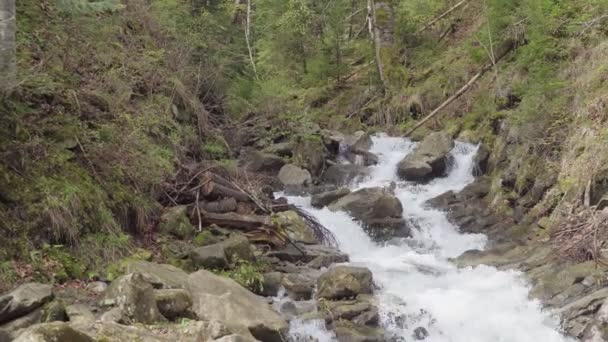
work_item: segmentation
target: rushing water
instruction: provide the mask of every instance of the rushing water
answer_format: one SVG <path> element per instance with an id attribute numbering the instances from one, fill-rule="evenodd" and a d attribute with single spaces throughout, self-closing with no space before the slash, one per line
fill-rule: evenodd
<path id="1" fill-rule="evenodd" d="M 382 325 L 391 333 L 411 342 L 416 327 L 425 327 L 429 333 L 426 342 L 564 342 L 568 340 L 558 333 L 558 322 L 542 309 L 539 302 L 528 298 L 529 287 L 517 271 L 501 271 L 489 266 L 458 269 L 448 260 L 469 249 L 483 249 L 487 240 L 483 234 L 461 234 L 447 219 L 444 213 L 426 206 L 425 201 L 450 190 L 459 191 L 473 181 L 472 170 L 476 146 L 458 142 L 452 152 L 454 162 L 447 177 L 436 179 L 428 184 L 418 185 L 399 181 L 396 175 L 396 164 L 415 147 L 408 139 L 379 136 L 373 138 L 374 144 L 371 151 L 379 156 L 380 161 L 368 179 L 352 186 L 352 190 L 375 186 L 387 186 L 393 181 L 397 183 L 395 193 L 404 206 L 404 216 L 413 227 L 413 237 L 395 243 L 380 245 L 372 241 L 358 224 L 343 212 L 333 212 L 325 208 L 320 210 L 310 207 L 310 198 L 289 197 L 290 202 L 304 207 L 336 235 L 341 250 L 350 256 L 351 264 L 365 266 L 372 270 L 375 282 L 381 287 L 377 292 Z M 321 342 L 334 340 L 333 335 L 325 330 L 320 322 L 303 322 L 295 320 L 291 325 L 292 337 L 312 336 Z"/>

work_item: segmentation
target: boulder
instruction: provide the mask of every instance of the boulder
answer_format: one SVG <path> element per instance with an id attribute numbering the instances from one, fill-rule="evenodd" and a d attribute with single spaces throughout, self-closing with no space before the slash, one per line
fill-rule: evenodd
<path id="1" fill-rule="evenodd" d="M 490 152 L 486 145 L 481 144 L 478 149 L 473 161 L 474 163 L 474 167 L 473 174 L 477 177 L 485 175 L 488 171 L 488 163 L 490 155 Z"/>
<path id="2" fill-rule="evenodd" d="M 283 142 L 279 143 L 276 143 L 269 146 L 263 149 L 263 152 L 266 153 L 273 155 L 277 155 L 281 157 L 291 157 L 293 154 L 293 147 L 291 143 L 289 142 Z"/>
<path id="3" fill-rule="evenodd" d="M 449 161 L 449 153 L 454 146 L 454 142 L 450 135 L 446 132 L 435 132 L 430 134 L 422 141 L 416 147 L 413 152 L 407 155 L 397 166 L 397 173 L 403 179 L 409 181 L 426 181 L 442 176 L 446 173 Z"/>
<path id="4" fill-rule="evenodd" d="M 144 278 L 142 274 L 138 273 L 132 273 L 120 277 L 110 284 L 101 303 L 104 306 L 115 306 L 121 309 L 126 317 L 132 321 L 147 324 L 165 320 L 157 306 L 153 288 Z"/>
<path id="5" fill-rule="evenodd" d="M 323 130 L 321 134 L 322 140 L 325 146 L 329 152 L 335 156 L 335 155 L 339 154 L 341 145 L 346 139 L 345 135 L 339 132 L 335 131 Z"/>
<path id="6" fill-rule="evenodd" d="M 190 258 L 193 262 L 193 266 L 197 268 L 214 269 L 223 269 L 228 266 L 228 262 L 224 250 L 224 246 L 220 243 L 210 245 L 193 249 L 190 254 Z"/>
<path id="7" fill-rule="evenodd" d="M 274 250 L 268 253 L 267 256 L 276 258 L 282 261 L 286 261 L 292 263 L 308 263 L 321 256 L 331 258 L 337 262 L 348 262 L 348 256 L 335 248 L 322 245 L 307 245 L 296 242 L 297 248 L 290 244 L 279 250 Z"/>
<path id="8" fill-rule="evenodd" d="M 188 278 L 188 274 L 181 269 L 168 264 L 159 264 L 151 262 L 137 260 L 127 263 L 125 270 L 125 274 L 134 273 L 138 273 L 142 275 L 145 281 L 151 284 L 154 288 L 161 289 L 184 288 Z"/>
<path id="9" fill-rule="evenodd" d="M 331 166 L 323 173 L 322 180 L 323 182 L 337 186 L 347 186 L 355 181 L 363 178 L 369 175 L 369 169 L 361 165 L 351 164 L 336 164 Z"/>
<path id="10" fill-rule="evenodd" d="M 291 240 L 308 244 L 314 244 L 319 243 L 310 227 L 306 223 L 295 211 L 290 210 L 275 214 L 272 218 L 273 222 L 286 232 L 287 235 Z"/>
<path id="11" fill-rule="evenodd" d="M 347 322 L 340 322 L 336 324 L 335 329 L 334 329 L 336 336 L 338 342 L 384 342 L 388 340 L 385 333 L 383 329 L 378 328 L 374 328 L 365 326 L 355 326 Z"/>
<path id="12" fill-rule="evenodd" d="M 100 281 L 96 281 L 88 284 L 87 283 L 86 290 L 94 294 L 100 294 L 104 293 L 108 286 L 107 283 Z"/>
<path id="13" fill-rule="evenodd" d="M 61 341 L 78 342 L 95 342 L 95 339 L 88 335 L 75 329 L 68 324 L 63 322 L 55 322 L 49 323 L 38 324 L 30 327 L 21 333 L 19 335 L 13 342 L 57 342 Z"/>
<path id="14" fill-rule="evenodd" d="M 249 333 L 259 340 L 273 342 L 279 342 L 283 340 L 282 336 L 286 336 L 288 326 L 286 321 L 272 309 L 265 299 L 252 293 L 231 279 L 219 276 L 204 270 L 200 270 L 189 276 L 188 286 L 193 298 L 193 311 L 199 319 L 219 321 L 224 324 L 232 331 L 247 336 Z"/>
<path id="15" fill-rule="evenodd" d="M 42 306 L 53 299 L 52 287 L 46 284 L 32 283 L 27 283 L 18 287 L 12 291 L 0 297 L 0 324 L 4 323 L 24 315 Z"/>
<path id="16" fill-rule="evenodd" d="M 343 299 L 356 296 L 360 294 L 368 294 L 372 293 L 372 288 L 373 284 L 371 271 L 367 268 L 350 266 L 337 266 L 327 271 L 320 276 L 317 282 L 317 297 L 326 299 L 335 300 Z"/>
<path id="17" fill-rule="evenodd" d="M 292 299 L 296 301 L 307 300 L 311 299 L 315 286 L 316 278 L 318 277 L 313 270 L 308 270 L 307 273 L 305 268 L 299 273 L 293 273 L 285 274 L 282 278 L 281 284 L 285 289 L 288 296 Z"/>
<path id="18" fill-rule="evenodd" d="M 319 137 L 315 135 L 312 135 L 308 137 L 304 137 L 297 142 L 294 148 L 294 154 L 292 160 L 297 164 L 308 170 L 313 177 L 317 177 L 321 175 L 325 167 L 325 163 L 327 152 L 325 146 Z"/>
<path id="19" fill-rule="evenodd" d="M 280 170 L 278 176 L 279 180 L 287 191 L 292 190 L 298 190 L 310 186 L 312 182 L 312 177 L 309 171 L 292 164 L 285 164 Z"/>
<path id="20" fill-rule="evenodd" d="M 166 289 L 162 290 L 154 290 L 154 296 L 156 300 L 157 307 L 163 316 L 169 319 L 174 319 L 180 317 L 186 317 L 189 315 L 189 311 L 192 306 L 192 299 L 190 293 L 183 289 Z"/>
<path id="21" fill-rule="evenodd" d="M 246 153 L 243 162 L 247 170 L 251 172 L 258 173 L 265 173 L 269 174 L 276 175 L 286 162 L 282 158 L 274 154 L 259 152 L 260 151 L 251 150 Z"/>
<path id="22" fill-rule="evenodd" d="M 351 135 L 346 137 L 344 143 L 345 144 L 350 147 L 351 151 L 352 150 L 368 151 L 372 147 L 373 143 L 371 136 L 367 133 L 363 131 L 358 131 Z"/>
<path id="23" fill-rule="evenodd" d="M 224 241 L 220 243 L 223 247 L 227 259 L 230 263 L 234 263 L 238 260 L 242 260 L 252 262 L 256 260 L 255 256 L 251 247 L 251 245 L 247 237 L 241 234 L 231 234 L 229 238 Z"/>
<path id="24" fill-rule="evenodd" d="M 348 194 L 335 201 L 329 205 L 329 209 L 333 211 L 342 210 L 346 211 L 356 220 L 361 221 L 369 235 L 375 239 L 380 240 L 385 240 L 395 237 L 406 237 L 410 235 L 410 230 L 402 216 L 403 212 L 403 208 L 401 202 L 389 191 L 385 189 L 377 187 L 378 188 L 365 188 Z"/>
<path id="25" fill-rule="evenodd" d="M 311 197 L 311 205 L 316 208 L 321 208 L 328 205 L 333 202 L 347 195 L 351 192 L 348 188 L 339 188 L 339 189 L 316 194 Z"/>
<path id="26" fill-rule="evenodd" d="M 95 316 L 92 311 L 89 307 L 83 304 L 73 304 L 65 307 L 65 310 L 70 322 L 75 324 L 84 323 L 95 321 Z"/>
<path id="27" fill-rule="evenodd" d="M 187 206 L 177 206 L 175 207 L 167 208 L 161 217 L 159 225 L 159 231 L 165 234 L 170 234 L 176 236 L 177 238 L 184 239 L 194 235 L 195 231 L 195 227 L 189 222 Z"/>
<path id="28" fill-rule="evenodd" d="M 275 297 L 277 296 L 282 285 L 281 286 L 282 281 L 283 273 L 277 272 L 268 272 L 263 274 L 263 285 L 262 290 L 260 294 L 264 296 L 271 297 Z"/>
<path id="29" fill-rule="evenodd" d="M 319 311 L 326 313 L 325 321 L 329 323 L 336 321 L 343 320 L 349 321 L 356 325 L 378 326 L 379 320 L 379 312 L 377 307 L 368 300 L 361 300 L 358 299 L 354 300 L 325 301 L 320 304 Z"/>

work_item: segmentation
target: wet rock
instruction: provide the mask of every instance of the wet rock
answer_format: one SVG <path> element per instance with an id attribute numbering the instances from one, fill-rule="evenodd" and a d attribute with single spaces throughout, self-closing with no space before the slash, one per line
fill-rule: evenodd
<path id="1" fill-rule="evenodd" d="M 73 304 L 65 307 L 65 310 L 70 322 L 76 324 L 92 322 L 96 319 L 91 309 L 87 306 L 83 304 Z"/>
<path id="2" fill-rule="evenodd" d="M 273 342 L 280 342 L 287 331 L 288 326 L 285 320 L 269 306 L 265 299 L 250 292 L 234 281 L 230 279 L 218 276 L 203 269 L 189 276 L 188 286 L 193 298 L 193 311 L 199 319 L 219 321 L 227 326 L 231 331 L 245 335 L 249 333 L 259 340 Z"/>
<path id="3" fill-rule="evenodd" d="M 341 188 L 336 190 L 316 194 L 311 197 L 311 205 L 316 208 L 321 208 L 328 205 L 333 202 L 351 193 L 350 189 L 346 188 Z"/>
<path id="4" fill-rule="evenodd" d="M 178 317 L 187 317 L 192 306 L 192 299 L 190 294 L 188 291 L 181 289 L 168 289 L 164 290 L 155 290 L 154 294 L 158 308 L 163 316 L 169 319 L 174 319 Z"/>
<path id="5" fill-rule="evenodd" d="M 134 261 L 127 263 L 125 269 L 125 274 L 134 273 L 138 273 L 142 275 L 145 281 L 151 284 L 154 288 L 161 289 L 184 288 L 188 278 L 188 274 L 181 269 L 167 264 L 160 264 L 144 261 Z"/>
<path id="6" fill-rule="evenodd" d="M 335 131 L 323 130 L 321 134 L 322 140 L 326 147 L 329 152 L 334 156 L 339 154 L 341 145 L 346 139 L 345 135 L 339 132 Z"/>
<path id="7" fill-rule="evenodd" d="M 211 245 L 197 248 L 192 250 L 190 254 L 190 258 L 193 262 L 193 266 L 197 268 L 214 269 L 222 269 L 228 267 L 228 261 L 225 254 L 224 250 L 224 246 L 220 243 Z"/>
<path id="8" fill-rule="evenodd" d="M 273 216 L 272 221 L 287 233 L 287 236 L 293 241 L 309 244 L 315 244 L 319 243 L 310 227 L 306 223 L 296 212 L 291 210 L 278 213 Z"/>
<path id="9" fill-rule="evenodd" d="M 278 176 L 279 180 L 283 185 L 286 191 L 294 191 L 302 189 L 307 187 L 312 184 L 312 177 L 310 172 L 295 165 L 291 164 L 287 164 L 282 167 L 279 172 Z"/>
<path id="10" fill-rule="evenodd" d="M 327 271 L 320 276 L 317 282 L 317 297 L 326 299 L 337 300 L 352 297 L 361 294 L 368 294 L 372 293 L 372 274 L 370 270 L 362 267 L 344 266 L 337 266 Z"/>
<path id="11" fill-rule="evenodd" d="M 100 317 L 100 321 L 105 322 L 111 322 L 124 324 L 128 324 L 128 320 L 125 316 L 120 308 L 113 308 L 103 313 Z"/>
<path id="12" fill-rule="evenodd" d="M 159 231 L 166 234 L 171 234 L 181 239 L 185 239 L 195 234 L 195 227 L 190 222 L 188 215 L 187 206 L 177 206 L 175 207 L 167 208 L 161 217 L 159 225 Z"/>
<path id="13" fill-rule="evenodd" d="M 290 274 L 286 274 L 282 276 L 281 284 L 285 289 L 289 297 L 294 300 L 298 301 L 311 299 L 316 284 L 316 280 L 319 275 L 311 270 L 302 269 L 301 273 Z"/>
<path id="14" fill-rule="evenodd" d="M 413 152 L 408 155 L 398 164 L 397 171 L 398 175 L 403 179 L 409 181 L 426 181 L 442 176 L 446 173 L 449 160 L 449 153 L 454 146 L 454 142 L 451 136 L 446 132 L 436 132 L 430 134 L 415 148 Z"/>
<path id="15" fill-rule="evenodd" d="M 95 342 L 95 339 L 86 334 L 75 329 L 66 323 L 62 322 L 55 322 L 49 323 L 38 324 L 26 329 L 13 342 L 57 342 L 61 341 L 78 342 Z"/>
<path id="16" fill-rule="evenodd" d="M 322 173 L 325 167 L 325 162 L 327 154 L 327 151 L 321 139 L 316 135 L 311 135 L 313 136 L 303 138 L 298 141 L 294 147 L 293 160 L 299 165 L 308 170 L 313 177 L 319 177 Z"/>
<path id="17" fill-rule="evenodd" d="M 349 185 L 356 180 L 360 179 L 369 175 L 369 169 L 361 165 L 349 164 L 335 164 L 326 169 L 322 176 L 322 181 L 327 184 L 331 184 L 337 186 L 345 186 Z"/>
<path id="18" fill-rule="evenodd" d="M 379 322 L 379 315 L 377 307 L 368 301 L 364 300 L 343 300 L 339 301 L 324 301 L 320 306 L 319 311 L 326 313 L 325 321 L 330 323 L 334 321 L 343 320 L 349 321 L 356 325 L 366 326 L 377 326 Z"/>
<path id="19" fill-rule="evenodd" d="M 165 320 L 159 311 L 157 306 L 153 288 L 144 278 L 140 273 L 132 273 L 120 277 L 111 284 L 106 292 L 102 301 L 102 306 L 115 306 L 121 309 L 126 317 L 133 321 L 148 324 Z"/>
<path id="20" fill-rule="evenodd" d="M 18 287 L 12 291 L 0 297 L 0 324 L 4 323 L 24 315 L 44 305 L 53 299 L 52 287 L 50 285 L 34 283 L 27 283 Z"/>
<path id="21" fill-rule="evenodd" d="M 372 147 L 373 143 L 371 136 L 367 133 L 363 131 L 358 131 L 351 135 L 346 137 L 344 143 L 352 150 L 368 151 Z"/>
<path id="22" fill-rule="evenodd" d="M 488 163 L 490 155 L 490 151 L 485 144 L 480 145 L 476 154 L 474 158 L 474 168 L 473 172 L 474 176 L 478 177 L 484 175 L 488 172 Z"/>
<path id="23" fill-rule="evenodd" d="M 338 322 L 334 329 L 338 342 L 383 342 L 387 340 L 384 332 L 382 329 L 369 327 L 365 326 L 355 326 L 346 322 Z"/>
<path id="24" fill-rule="evenodd" d="M 258 173 L 265 173 L 269 174 L 276 175 L 286 162 L 282 158 L 276 155 L 268 153 L 264 153 L 259 151 L 253 150 L 248 150 L 245 154 L 241 162 L 245 167 L 248 171 Z"/>
<path id="25" fill-rule="evenodd" d="M 421 341 L 427 338 L 429 335 L 428 330 L 423 327 L 417 327 L 414 331 L 413 338 L 416 340 Z"/>
<path id="26" fill-rule="evenodd" d="M 263 284 L 263 288 L 260 294 L 264 296 L 270 297 L 274 297 L 278 295 L 281 285 L 283 274 L 279 272 L 268 272 L 263 274 L 264 279 Z"/>
<path id="27" fill-rule="evenodd" d="M 379 161 L 378 156 L 368 151 L 358 149 L 350 148 L 345 154 L 346 159 L 353 164 L 367 166 L 377 165 Z"/>
<path id="28" fill-rule="evenodd" d="M 335 260 L 341 260 L 335 262 L 348 262 L 348 256 L 335 248 L 321 245 L 307 245 L 296 242 L 297 248 L 290 244 L 280 250 L 275 250 L 268 253 L 267 256 L 272 258 L 273 257 L 283 261 L 294 263 L 308 263 L 320 256 L 332 258 Z"/>
<path id="29" fill-rule="evenodd" d="M 316 269 L 327 268 L 333 264 L 347 262 L 349 258 L 345 255 L 341 254 L 336 254 L 332 255 L 319 255 L 309 262 L 307 264 L 308 267 Z"/>

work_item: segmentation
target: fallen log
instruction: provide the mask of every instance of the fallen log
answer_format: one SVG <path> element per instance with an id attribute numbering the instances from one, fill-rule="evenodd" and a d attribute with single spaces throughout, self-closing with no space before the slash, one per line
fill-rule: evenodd
<path id="1" fill-rule="evenodd" d="M 438 21 L 445 17 L 467 2 L 467 0 L 462 0 L 449 9 L 447 11 L 436 17 L 416 32 L 416 34 L 419 34 L 433 25 Z"/>
<path id="2" fill-rule="evenodd" d="M 207 224 L 215 224 L 222 227 L 229 227 L 241 230 L 249 231 L 266 226 L 271 227 L 272 223 L 269 216 L 247 215 L 241 215 L 233 212 L 224 214 L 202 211 L 202 221 Z"/>
<path id="3" fill-rule="evenodd" d="M 214 199 L 219 197 L 226 198 L 232 198 L 238 201 L 245 202 L 251 202 L 252 200 L 248 194 L 242 191 L 211 181 L 212 182 L 205 183 L 202 187 L 202 195 L 208 198 Z"/>
<path id="4" fill-rule="evenodd" d="M 225 198 L 217 201 L 201 203 L 200 208 L 206 212 L 215 213 L 225 213 L 232 212 L 237 210 L 237 203 L 236 199 L 232 198 Z"/>
<path id="5" fill-rule="evenodd" d="M 213 182 L 221 185 L 225 187 L 230 188 L 234 190 L 238 190 L 233 184 L 232 182 L 228 180 L 223 177 L 211 172 L 206 172 L 202 174 L 201 179 L 201 183 L 206 183 Z"/>

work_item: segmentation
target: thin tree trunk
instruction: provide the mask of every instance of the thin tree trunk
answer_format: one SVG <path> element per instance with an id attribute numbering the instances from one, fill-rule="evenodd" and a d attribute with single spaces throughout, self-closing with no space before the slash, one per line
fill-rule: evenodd
<path id="1" fill-rule="evenodd" d="M 387 89 L 389 85 L 388 79 L 385 70 L 385 62 L 390 62 L 390 58 L 391 50 L 393 47 L 393 25 L 394 15 L 392 6 L 390 2 L 385 0 L 368 0 L 368 15 L 370 36 L 371 36 L 375 46 L 375 55 L 379 76 L 383 86 L 383 90 Z M 381 22 L 378 21 L 378 11 L 382 11 L 383 13 Z"/>
<path id="2" fill-rule="evenodd" d="M 8 92 L 15 83 L 16 71 L 16 45 L 15 41 L 16 23 L 15 0 L 0 0 L 0 94 Z"/>
<path id="3" fill-rule="evenodd" d="M 251 0 L 247 0 L 246 24 L 245 33 L 246 42 L 248 50 L 250 60 L 254 74 L 255 78 L 259 81 L 259 77 L 257 71 L 250 40 L 251 17 Z"/>
<path id="4" fill-rule="evenodd" d="M 432 20 L 423 27 L 416 32 L 417 34 L 427 29 L 433 25 L 438 21 L 445 17 L 468 1 L 469 0 L 463 0 L 458 3 L 443 13 Z"/>

